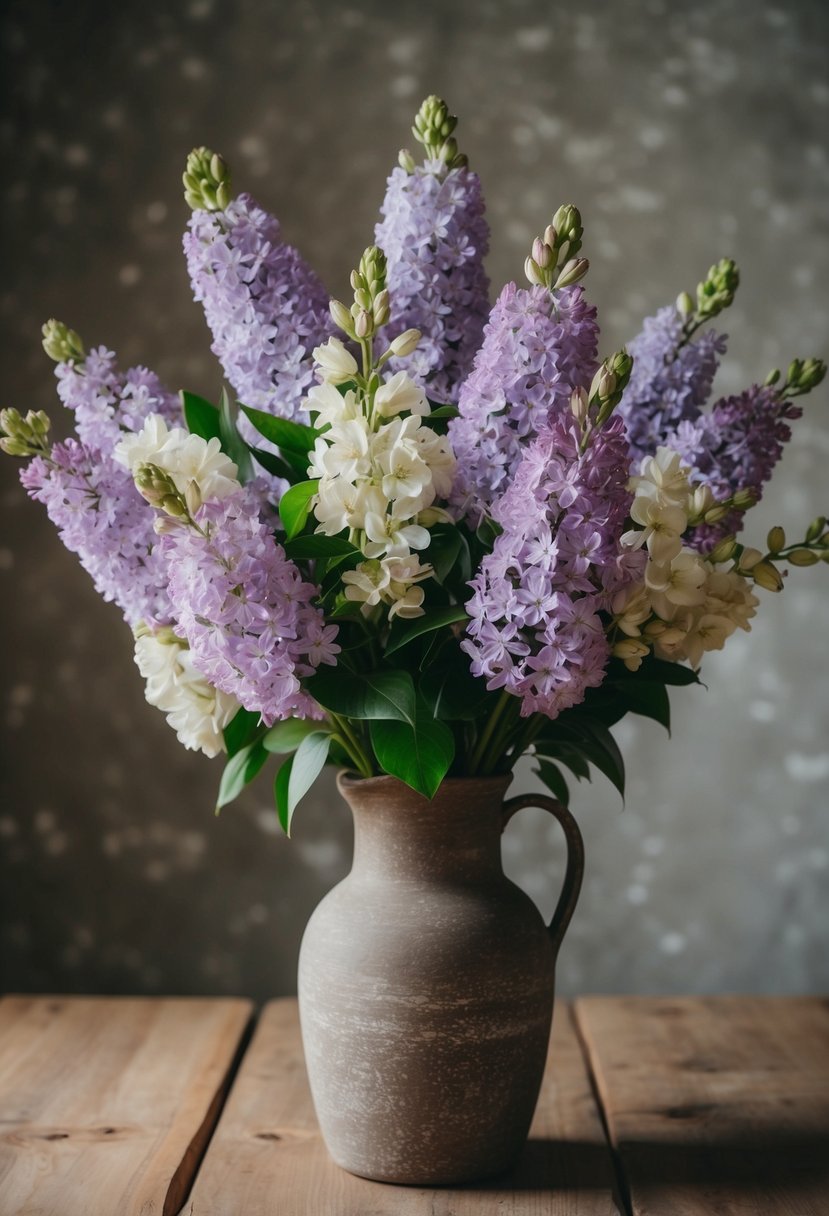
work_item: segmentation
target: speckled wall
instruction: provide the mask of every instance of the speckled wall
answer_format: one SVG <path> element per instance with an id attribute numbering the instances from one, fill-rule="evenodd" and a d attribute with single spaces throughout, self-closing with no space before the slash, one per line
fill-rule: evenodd
<path id="1" fill-rule="evenodd" d="M 490 270 L 495 285 L 519 275 L 528 243 L 560 201 L 577 201 L 586 219 L 590 293 L 604 321 L 606 351 L 633 335 L 642 316 L 694 284 L 716 257 L 731 253 L 743 267 L 743 287 L 729 318 L 730 353 L 718 384 L 731 391 L 794 355 L 827 354 L 827 7 L 819 0 L 768 6 L 743 0 L 700 0 L 691 4 L 490 2 L 365 4 L 193 0 L 173 5 L 28 2 L 3 7 L 1 385 L 4 405 L 54 408 L 52 369 L 39 348 L 39 324 L 51 314 L 162 375 L 170 385 L 214 395 L 220 382 L 198 306 L 191 303 L 179 243 L 187 215 L 178 184 L 185 155 L 196 142 L 219 148 L 234 165 L 236 186 L 253 190 L 341 295 L 353 260 L 370 238 L 385 179 L 422 95 L 440 91 L 462 119 L 462 142 L 485 184 L 494 234 Z M 101 603 L 37 505 L 26 500 L 6 459 L 2 460 L 3 755 L 0 962 L 5 990 L 243 992 L 258 998 L 293 991 L 298 940 L 313 905 L 348 868 L 351 829 L 329 779 L 301 806 L 292 843 L 281 837 L 264 780 L 215 820 L 211 809 L 221 766 L 182 750 L 159 713 L 145 705 L 127 630 L 115 609 Z M 620 726 L 631 777 L 625 810 L 605 783 L 578 789 L 575 805 L 588 842 L 587 886 L 559 963 L 562 991 L 810 991 L 829 987 L 827 855 L 827 569 L 799 570 L 782 596 L 766 595 L 755 627 L 705 663 L 706 689 L 681 690 L 674 698 L 673 740 L 642 718 Z M 796 529 L 826 503 L 827 390 L 811 397 L 773 489 L 753 517 L 754 537 L 778 521 Z M 526 811 L 505 837 L 508 871 L 550 910 L 562 855 L 552 822 Z"/>

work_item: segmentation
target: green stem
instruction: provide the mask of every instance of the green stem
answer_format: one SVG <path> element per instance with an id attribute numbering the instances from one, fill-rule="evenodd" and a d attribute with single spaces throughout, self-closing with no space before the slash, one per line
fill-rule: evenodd
<path id="1" fill-rule="evenodd" d="M 336 726 L 346 745 L 346 749 L 349 753 L 361 775 L 366 778 L 373 776 L 373 765 L 357 735 L 346 718 L 329 711 L 329 716 Z"/>
<path id="2" fill-rule="evenodd" d="M 512 699 L 511 694 L 504 690 L 482 732 L 477 745 L 470 758 L 469 769 L 470 776 L 476 774 L 480 768 L 488 746 L 501 717 L 508 707 Z"/>

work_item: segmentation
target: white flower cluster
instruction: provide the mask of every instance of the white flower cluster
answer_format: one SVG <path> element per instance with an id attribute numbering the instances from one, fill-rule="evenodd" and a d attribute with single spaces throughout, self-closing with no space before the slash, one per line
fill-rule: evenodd
<path id="1" fill-rule="evenodd" d="M 447 439 L 420 422 L 431 411 L 423 390 L 403 371 L 382 380 L 373 374 L 366 388 L 360 387 L 356 360 L 336 337 L 314 351 L 321 383 L 311 390 L 302 408 L 317 415 L 315 425 L 326 430 L 316 441 L 308 476 L 320 480 L 314 507 L 319 532 L 332 537 L 348 529 L 350 538 L 367 559 L 343 575 L 346 599 L 360 603 L 366 615 L 380 602 L 389 606 L 389 617 L 411 618 L 423 614 L 424 591 L 418 584 L 432 575 L 432 567 L 421 563 L 416 551 L 427 549 L 431 539 L 426 527 L 450 516 L 433 505 L 437 497 L 446 499 L 451 489 L 456 463 Z M 394 342 L 409 353 L 417 343 L 418 331 L 409 331 Z"/>
<path id="2" fill-rule="evenodd" d="M 240 484 L 237 478 L 237 466 L 222 452 L 219 438 L 207 440 L 180 427 L 169 428 L 164 418 L 158 414 L 150 414 L 139 432 L 125 436 L 114 448 L 115 459 L 134 474 L 143 465 L 153 465 L 169 475 L 179 493 L 190 501 L 198 502 L 225 499 L 240 489 Z"/>
<path id="3" fill-rule="evenodd" d="M 659 658 L 675 661 L 687 660 L 696 669 L 705 651 L 720 649 L 737 627 L 748 630 L 758 602 L 745 579 L 735 569 L 723 570 L 682 544 L 682 536 L 692 520 L 698 520 L 716 504 L 709 486 L 690 486 L 688 469 L 682 466 L 679 453 L 661 446 L 653 457 L 644 460 L 640 476 L 632 478 L 629 486 L 635 495 L 630 514 L 639 527 L 626 533 L 621 540 L 631 549 L 648 548 L 642 583 L 632 584 L 617 594 L 613 602 L 614 624 L 624 637 L 615 644 L 613 653 L 635 671 L 652 648 Z"/>
<path id="4" fill-rule="evenodd" d="M 210 758 L 225 750 L 222 732 L 239 709 L 239 703 L 233 697 L 212 687 L 195 668 L 187 645 L 167 626 L 152 632 L 139 625 L 135 640 L 135 661 L 146 684 L 145 695 L 148 702 L 165 712 L 168 724 L 174 729 L 180 742 L 188 749 L 201 751 Z"/>

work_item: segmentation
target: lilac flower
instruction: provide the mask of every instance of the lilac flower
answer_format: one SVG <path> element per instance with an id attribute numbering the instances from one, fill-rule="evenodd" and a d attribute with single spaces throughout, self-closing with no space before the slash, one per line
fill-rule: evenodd
<path id="1" fill-rule="evenodd" d="M 77 555 L 105 601 L 115 601 L 132 627 L 142 620 L 163 624 L 171 621 L 171 611 L 166 592 L 167 574 L 153 529 L 153 513 L 136 489 L 131 474 L 105 454 L 71 439 L 53 446 L 50 459 L 35 457 L 20 473 L 22 483 L 32 498 L 43 503 L 65 546 Z"/>
<path id="2" fill-rule="evenodd" d="M 450 423 L 449 436 L 457 461 L 457 476 L 451 499 L 455 507 L 477 524 L 495 498 L 504 492 L 528 442 L 568 409 L 573 388 L 588 388 L 598 365 L 596 309 L 587 304 L 582 286 L 567 287 L 553 296 L 546 287 L 519 288 L 512 282 L 504 288 L 491 313 L 471 375 L 462 386 L 459 402 L 460 417 Z"/>
<path id="3" fill-rule="evenodd" d="M 243 193 L 221 211 L 194 210 L 184 240 L 184 249 L 195 300 L 202 302 L 213 340 L 212 349 L 221 362 L 225 374 L 243 403 L 286 418 L 299 419 L 298 404 L 314 381 L 311 351 L 334 331 L 328 312 L 328 296 L 321 282 L 295 248 L 283 241 L 278 221 L 258 206 L 249 195 Z"/>
<path id="4" fill-rule="evenodd" d="M 468 373 L 479 345 L 489 307 L 488 298 L 489 282 L 482 263 L 489 246 L 489 230 L 485 220 L 483 197 L 478 176 L 463 165 L 448 170 L 441 159 L 428 159 L 409 173 L 401 167 L 391 171 L 381 212 L 384 219 L 376 225 L 375 242 L 386 254 L 392 318 L 385 332 L 390 339 L 410 328 L 418 328 L 423 336 L 414 355 L 392 360 L 394 370 L 406 370 L 436 401 L 455 403 L 460 385 Z"/>
<path id="5" fill-rule="evenodd" d="M 554 719 L 561 711 L 582 701 L 588 688 L 601 684 L 610 653 L 600 613 L 608 608 L 612 595 L 634 578 L 643 557 L 624 550 L 620 542 L 632 497 L 627 489 L 629 453 L 624 423 L 617 417 L 595 432 L 585 453 L 579 453 L 580 429 L 571 415 L 562 412 L 529 445 L 509 489 L 494 503 L 493 514 L 504 529 L 472 583 L 475 592 L 466 605 L 471 619 L 462 647 L 472 658 L 472 672 L 485 678 L 489 689 L 502 688 L 521 698 L 522 717 L 539 711 Z"/>
<path id="6" fill-rule="evenodd" d="M 267 525 L 259 520 L 257 497 L 245 489 L 225 499 L 204 504 L 194 516 L 199 529 L 183 525 L 169 530 L 160 543 L 169 568 L 169 592 L 175 616 L 176 631 L 187 640 L 195 666 L 212 686 L 235 697 L 245 708 L 259 712 L 267 725 L 287 716 L 319 716 L 319 708 L 300 687 L 300 679 L 311 674 L 320 663 L 332 663 L 339 648 L 335 642 L 337 626 L 326 625 L 322 612 L 310 603 L 317 589 L 302 580 L 298 567 L 288 559 Z"/>
<path id="7" fill-rule="evenodd" d="M 789 422 L 802 416 L 802 407 L 782 395 L 775 387 L 754 385 L 741 394 L 720 399 L 708 414 L 693 422 L 682 422 L 666 441 L 692 470 L 691 481 L 710 485 L 716 499 L 723 500 L 742 490 L 751 490 L 758 501 L 791 435 Z M 692 544 L 701 551 L 706 551 L 725 536 L 740 531 L 744 512 L 734 509 L 719 523 L 695 529 Z"/>
<path id="8" fill-rule="evenodd" d="M 90 351 L 82 361 L 58 362 L 55 371 L 58 381 L 58 394 L 64 405 L 74 412 L 76 433 L 83 444 L 105 453 L 109 453 L 126 431 L 139 431 L 149 414 L 161 414 L 171 425 L 181 421 L 181 409 L 177 396 L 165 389 L 155 374 L 143 367 L 131 368 L 125 374 L 118 370 L 114 353 L 102 346 Z"/>
<path id="9" fill-rule="evenodd" d="M 633 372 L 618 409 L 626 424 L 635 462 L 640 458 L 652 454 L 683 421 L 695 422 L 708 399 L 719 361 L 726 348 L 726 337 L 710 329 L 681 347 L 683 324 L 682 318 L 674 307 L 665 307 L 644 321 L 642 332 L 627 345 L 633 360 Z"/>

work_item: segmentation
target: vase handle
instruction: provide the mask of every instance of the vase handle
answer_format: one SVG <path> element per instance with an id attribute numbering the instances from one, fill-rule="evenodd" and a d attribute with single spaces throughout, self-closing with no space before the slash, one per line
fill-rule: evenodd
<path id="1" fill-rule="evenodd" d="M 502 832 L 515 813 L 524 808 L 535 807 L 546 810 L 558 820 L 565 834 L 567 849 L 567 860 L 565 876 L 558 902 L 548 928 L 555 956 L 558 951 L 576 906 L 582 883 L 584 867 L 584 846 L 580 829 L 568 809 L 561 802 L 542 794 L 527 794 L 514 797 L 505 802 L 502 809 Z"/>

